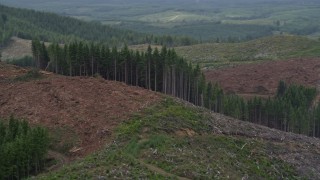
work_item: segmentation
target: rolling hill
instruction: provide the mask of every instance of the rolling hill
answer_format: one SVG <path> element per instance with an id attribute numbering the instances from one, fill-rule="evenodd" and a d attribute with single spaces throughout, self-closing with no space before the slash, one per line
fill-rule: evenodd
<path id="1" fill-rule="evenodd" d="M 159 11 L 152 11 L 160 6 L 154 5 L 148 13 L 143 9 L 149 1 L 145 0 L 137 1 L 132 4 L 141 5 L 141 9 L 131 8 L 128 0 L 112 1 L 118 5 L 110 8 L 110 13 L 121 17 L 120 22 L 99 15 L 106 15 L 105 2 L 98 0 L 91 4 L 80 0 L 89 8 L 73 5 L 77 1 L 57 2 L 32 0 L 35 5 L 59 8 L 59 3 L 76 7 L 80 14 L 64 14 L 70 11 L 67 6 L 59 13 L 91 22 L 87 22 L 54 14 L 14 8 L 0 5 L 0 24 L 2 60 L 9 61 L 32 55 L 30 39 L 37 38 L 45 41 L 58 43 L 47 51 L 46 46 L 36 42 L 33 49 L 39 68 L 53 71 L 18 67 L 0 62 L 0 130 L 0 142 L 5 142 L 5 146 L 0 145 L 1 155 L 11 154 L 10 163 L 0 166 L 0 177 L 18 178 L 32 174 L 32 179 L 316 179 L 320 177 L 320 139 L 291 133 L 292 132 L 320 137 L 320 106 L 316 88 L 305 88 L 301 86 L 287 87 L 284 82 L 279 88 L 279 97 L 265 102 L 261 99 L 248 100 L 233 94 L 270 96 L 275 94 L 275 88 L 279 80 L 311 86 L 319 86 L 320 41 L 292 35 L 276 35 L 239 43 L 211 43 L 177 47 L 177 55 L 173 50 L 149 51 L 144 54 L 130 52 L 126 45 L 120 52 L 114 47 L 111 52 L 103 45 L 107 44 L 111 47 L 116 45 L 133 44 L 129 48 L 144 52 L 148 43 L 173 45 L 197 42 L 185 37 L 155 36 L 117 28 L 122 27 L 140 28 L 145 32 L 162 33 L 169 29 L 180 35 L 189 31 L 195 35 L 201 29 L 216 27 L 218 32 L 210 38 L 221 32 L 229 34 L 234 31 L 239 41 L 283 31 L 294 31 L 314 36 L 318 27 L 302 24 L 294 30 L 291 26 L 303 22 L 296 16 L 308 12 L 317 20 L 317 1 L 304 4 L 294 0 L 288 11 L 278 15 L 265 9 L 253 10 L 255 6 L 236 8 L 227 3 L 227 8 L 210 9 L 204 6 L 211 1 L 191 1 L 179 8 L 169 8 L 172 2 L 165 0 Z M 26 144 L 33 146 L 32 139 L 22 139 L 27 133 L 25 125 L 16 126 L 8 120 L 13 116 L 28 121 L 32 127 L 42 126 L 48 130 L 50 138 L 50 147 L 42 174 L 33 174 L 41 169 L 39 161 L 34 164 L 36 170 L 29 168 L 29 156 L 20 157 Z M 207 82 L 199 67 L 194 68 L 182 59 L 179 55 L 195 64 L 200 63 L 208 80 L 221 84 L 226 93 L 218 86 Z M 200 13 L 197 8 L 187 9 L 196 2 L 206 11 Z M 115 12 L 122 8 L 127 9 L 128 18 Z M 59 75 L 51 72 L 69 73 L 71 77 Z M 238 119 L 215 113 L 207 109 L 227 114 Z M 17 157 L 12 153 L 14 149 L 19 149 Z M 236 66 L 238 67 L 215 69 L 216 67 Z M 27 170 L 20 174 L 20 165 Z M 175 6 L 187 1 L 177 0 Z M 125 82 L 137 86 L 129 86 L 116 80 Z M 214 15 L 223 19 L 209 19 Z M 82 44 L 96 42 L 89 47 Z M 199 106 L 194 105 L 182 100 L 183 98 Z M 59 45 L 65 44 L 66 49 L 61 49 Z M 254 0 L 244 0 L 248 5 Z M 93 20 L 99 16 L 101 23 Z M 255 125 L 252 121 L 266 126 Z M 296 5 L 303 5 L 300 10 Z M 284 130 L 271 129 L 265 126 Z"/>
<path id="2" fill-rule="evenodd" d="M 274 36 L 266 37 L 246 42 L 238 43 L 215 43 L 201 44 L 190 46 L 179 47 L 175 48 L 176 52 L 181 56 L 194 63 L 199 63 L 202 67 L 209 68 L 214 68 L 226 66 L 231 66 L 239 64 L 259 62 L 263 61 L 282 60 L 292 58 L 319 57 L 320 55 L 320 41 L 312 40 L 301 36 L 285 35 L 278 35 Z"/>
<path id="3" fill-rule="evenodd" d="M 63 155 L 72 160 L 76 157 L 88 156 L 66 164 L 55 171 L 45 173 L 35 177 L 37 179 L 65 179 L 76 178 L 123 179 L 130 178 L 185 179 L 240 178 L 259 179 L 263 178 L 314 179 L 320 176 L 320 170 L 318 165 L 320 161 L 320 143 L 319 139 L 284 132 L 230 118 L 192 105 L 186 102 L 136 87 L 130 87 L 121 83 L 108 81 L 98 78 L 76 77 L 65 77 L 42 71 L 36 76 L 30 74 L 30 70 L 0 63 L 0 116 L 5 117 L 11 114 L 28 120 L 34 125 L 40 125 L 49 128 L 53 140 L 51 148 L 56 153 L 54 157 L 59 161 Z"/>
<path id="4" fill-rule="evenodd" d="M 157 34 L 184 35 L 205 41 L 212 41 L 218 39 L 226 41 L 229 39 L 238 40 L 246 40 L 282 32 L 300 35 L 307 35 L 316 38 L 319 36 L 319 2 L 315 0 L 306 0 L 302 1 L 292 0 L 271 1 L 259 0 L 227 0 L 223 1 L 215 0 L 155 0 L 151 1 L 145 0 L 138 0 L 134 1 L 126 0 L 109 0 L 107 1 L 95 0 L 89 2 L 76 0 L 63 1 L 35 0 L 26 0 L 22 2 L 19 0 L 3 0 L 2 3 L 12 6 L 21 7 L 44 11 L 54 12 L 62 15 L 69 16 L 88 21 L 94 20 L 115 27 L 129 29 L 144 33 Z"/>
<path id="5" fill-rule="evenodd" d="M 108 44 L 111 46 L 117 46 L 127 44 L 154 43 L 159 44 L 161 43 L 172 46 L 174 45 L 195 43 L 195 41 L 187 37 L 159 36 L 154 36 L 150 34 L 141 33 L 121 28 L 112 27 L 108 25 L 104 25 L 96 21 L 85 21 L 52 13 L 5 6 L 0 3 L 0 10 L 1 14 L 0 23 L 1 28 L 0 29 L 1 36 L 0 40 L 1 46 L 5 45 L 8 40 L 13 36 L 31 40 L 32 39 L 40 39 L 41 41 L 62 43 L 66 43 L 76 41 L 83 41 Z"/>

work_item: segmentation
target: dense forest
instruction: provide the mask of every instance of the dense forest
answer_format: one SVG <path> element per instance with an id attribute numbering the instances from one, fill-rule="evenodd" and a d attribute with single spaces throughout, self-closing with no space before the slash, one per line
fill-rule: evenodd
<path id="1" fill-rule="evenodd" d="M 47 153 L 49 144 L 49 139 L 47 131 L 44 128 L 38 127 L 33 128 L 29 126 L 28 122 L 19 120 L 13 117 L 10 117 L 9 122 L 5 123 L 8 120 L 0 119 L 0 179 L 21 179 L 29 176 L 29 175 L 38 173 L 44 166 L 44 158 Z"/>
<path id="2" fill-rule="evenodd" d="M 34 57 L 36 67 L 64 75 L 75 76 L 100 76 L 108 80 L 120 81 L 129 85 L 138 86 L 151 90 L 174 96 L 190 102 L 198 106 L 202 106 L 219 113 L 222 113 L 243 120 L 279 129 L 284 131 L 293 132 L 306 135 L 320 137 L 320 106 L 314 103 L 317 92 L 315 88 L 311 88 L 295 85 L 288 86 L 283 82 L 279 82 L 277 97 L 268 99 L 256 98 L 248 101 L 236 95 L 226 95 L 220 87 L 206 82 L 205 78 L 199 66 L 194 66 L 183 59 L 176 54 L 174 49 L 168 49 L 164 46 L 160 51 L 158 48 L 153 49 L 149 46 L 146 52 L 142 52 L 130 50 L 125 46 L 119 51 L 116 46 L 110 47 L 93 43 L 89 44 L 82 42 L 75 42 L 61 46 L 57 44 L 51 44 L 48 48 L 38 40 L 33 40 L 32 45 L 33 59 Z"/>
<path id="3" fill-rule="evenodd" d="M 166 35 L 156 36 L 115 28 L 105 25 L 95 21 L 89 22 L 82 21 L 74 18 L 61 16 L 52 13 L 38 12 L 38 11 L 15 8 L 0 5 L 0 33 L 2 36 L 0 39 L 1 44 L 3 44 L 9 40 L 13 35 L 25 39 L 29 39 L 38 38 L 43 41 L 62 43 L 69 43 L 76 40 L 87 41 L 92 41 L 102 43 L 107 43 L 112 45 L 133 44 L 139 44 L 148 43 L 165 45 L 169 46 L 184 45 L 188 45 L 198 42 L 188 37 L 179 37 Z"/>

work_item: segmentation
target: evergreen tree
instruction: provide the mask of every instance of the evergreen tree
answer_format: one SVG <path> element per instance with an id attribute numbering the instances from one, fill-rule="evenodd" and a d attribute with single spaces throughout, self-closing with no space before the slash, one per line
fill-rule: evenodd
<path id="1" fill-rule="evenodd" d="M 0 120 L 0 179 L 21 179 L 29 176 L 31 172 L 38 173 L 43 167 L 44 163 L 44 159 L 48 149 L 49 141 L 48 134 L 46 130 L 39 127 L 31 128 L 26 121 L 22 121 L 18 120 L 13 117 L 10 117 L 9 122 L 7 126 L 1 122 L 4 120 Z"/>

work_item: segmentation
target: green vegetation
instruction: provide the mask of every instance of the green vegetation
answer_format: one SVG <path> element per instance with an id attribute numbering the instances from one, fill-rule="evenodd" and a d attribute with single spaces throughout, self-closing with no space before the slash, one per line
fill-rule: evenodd
<path id="1" fill-rule="evenodd" d="M 94 0 L 89 2 L 75 0 L 65 1 L 54 1 L 44 0 L 40 3 L 36 0 L 26 0 L 22 2 L 18 0 L 2 0 L 3 3 L 14 6 L 54 12 L 63 15 L 69 16 L 88 21 L 94 20 L 106 24 L 145 33 L 157 34 L 184 35 L 195 38 L 204 42 L 220 40 L 221 41 L 241 41 L 273 34 L 286 33 L 315 37 L 319 37 L 320 27 L 319 13 L 320 6 L 319 1 L 313 0 L 302 1 L 292 0 L 271 1 L 255 0 L 230 0 L 226 1 L 214 0 L 203 0 L 199 1 L 191 0 L 155 0 L 151 1 L 145 0 L 138 0 L 134 1 L 126 0 L 117 1 L 113 0 L 106 2 L 98 0 Z"/>
<path id="2" fill-rule="evenodd" d="M 52 13 L 38 12 L 33 10 L 19 9 L 0 5 L 0 10 L 1 14 L 0 23 L 0 34 L 4 35 L 0 38 L 1 45 L 7 43 L 12 36 L 17 36 L 24 39 L 33 39 L 38 38 L 43 41 L 50 42 L 63 43 L 72 42 L 76 40 L 87 41 L 91 41 L 99 43 L 106 43 L 114 45 L 150 43 L 162 44 L 170 46 L 179 45 L 189 45 L 196 42 L 190 38 L 184 37 L 160 36 L 155 36 L 142 33 L 138 33 L 127 30 L 122 30 L 105 25 L 95 21 L 89 22 L 82 21 L 74 18 L 60 16 Z"/>
<path id="3" fill-rule="evenodd" d="M 46 129 L 39 127 L 31 128 L 27 121 L 21 121 L 11 116 L 7 125 L 7 120 L 0 119 L 0 179 L 21 179 L 27 177 L 32 174 L 36 174 L 41 171 L 44 166 L 44 158 L 47 153 L 49 142 L 48 134 Z"/>
<path id="4" fill-rule="evenodd" d="M 165 100 L 161 103 L 147 109 L 145 111 L 135 115 L 131 120 L 124 123 L 119 127 L 116 133 L 116 139 L 103 150 L 97 153 L 66 167 L 56 172 L 52 172 L 39 177 L 39 179 L 54 179 L 87 178 L 107 178 L 133 179 L 137 178 L 158 179 L 176 179 L 180 177 L 186 177 L 191 179 L 236 178 L 247 176 L 254 179 L 264 178 L 275 179 L 281 177 L 291 179 L 298 179 L 299 177 L 292 166 L 284 162 L 269 155 L 267 148 L 268 144 L 264 141 L 221 135 L 215 135 L 211 133 L 210 127 L 212 119 L 204 110 L 179 103 L 170 98 Z"/>
<path id="5" fill-rule="evenodd" d="M 80 141 L 79 137 L 75 131 L 75 129 L 71 128 L 66 125 L 67 126 L 56 128 L 58 127 L 48 129 L 49 134 L 50 138 L 50 150 L 52 150 L 60 153 L 66 155 L 68 155 L 70 150 L 71 149 L 76 146 L 76 144 Z"/>
<path id="6" fill-rule="evenodd" d="M 312 40 L 301 36 L 281 35 L 266 37 L 246 42 L 238 43 L 222 43 L 202 44 L 190 46 L 179 47 L 175 48 L 177 54 L 194 63 L 199 63 L 202 67 L 211 68 L 215 68 L 223 66 L 228 66 L 245 63 L 250 63 L 259 62 L 267 60 L 278 60 L 292 58 L 317 57 L 320 57 L 320 41 Z"/>
<path id="7" fill-rule="evenodd" d="M 119 51 L 115 46 L 111 49 L 107 46 L 96 44 L 89 44 L 82 42 L 75 42 L 70 44 L 66 44 L 62 47 L 57 44 L 51 44 L 48 48 L 37 39 L 32 42 L 32 50 L 35 63 L 37 68 L 49 70 L 56 73 L 72 76 L 93 76 L 97 74 L 106 79 L 124 82 L 129 85 L 139 86 L 147 89 L 172 95 L 191 102 L 197 105 L 203 105 L 205 97 L 202 96 L 206 83 L 204 77 L 199 67 L 194 67 L 178 56 L 173 49 L 168 49 L 164 46 L 160 51 L 156 48 L 153 50 L 150 45 L 146 52 L 132 51 L 126 46 Z"/>
<path id="8" fill-rule="evenodd" d="M 312 16 L 313 23 L 319 21 L 317 12 L 319 4 L 311 2 L 301 7 L 299 2 L 284 6 L 280 3 L 271 4 L 258 2 L 258 6 L 267 4 L 266 8 L 256 9 L 257 5 L 247 6 L 254 0 L 246 0 L 244 5 L 236 7 L 227 3 L 218 4 L 212 9 L 212 4 L 200 3 L 200 7 L 191 8 L 193 1 L 184 2 L 179 0 L 180 8 L 172 8 L 170 1 L 165 1 L 159 10 L 153 11 L 159 7 L 154 5 L 152 10 L 143 10 L 149 1 L 141 0 L 134 4 L 139 5 L 139 9 L 129 10 L 131 4 L 110 6 L 94 4 L 88 8 L 71 5 L 80 12 L 73 14 L 64 14 L 91 21 L 86 22 L 69 17 L 64 17 L 53 14 L 13 8 L 0 5 L 1 16 L 0 21 L 1 45 L 5 44 L 12 35 L 32 40 L 33 63 L 27 58 L 10 62 L 19 65 L 30 64 L 38 68 L 60 74 L 72 76 L 100 76 L 106 79 L 123 82 L 129 85 L 138 86 L 179 98 L 218 113 L 222 113 L 239 119 L 279 129 L 284 131 L 320 137 L 320 105 L 315 105 L 314 100 L 317 94 L 316 89 L 293 85 L 288 87 L 284 82 L 280 82 L 277 96 L 273 99 L 263 99 L 257 98 L 247 101 L 236 95 L 225 95 L 220 87 L 206 82 L 199 66 L 194 66 L 184 59 L 190 59 L 194 62 L 201 63 L 204 67 L 297 57 L 319 56 L 320 43 L 303 37 L 291 36 L 275 36 L 242 43 L 221 43 L 225 42 L 238 42 L 268 35 L 286 32 L 313 36 L 319 32 L 319 25 L 312 25 L 304 18 Z M 242 178 L 263 179 L 300 179 L 304 174 L 299 174 L 292 161 L 288 161 L 283 155 L 275 155 L 278 149 L 285 148 L 283 144 L 262 138 L 245 138 L 247 136 L 227 135 L 226 127 L 216 127 L 213 121 L 214 116 L 204 109 L 192 107 L 187 103 L 177 102 L 167 97 L 164 101 L 133 116 L 118 127 L 113 140 L 103 150 L 56 171 L 39 176 L 39 179 L 176 179 L 183 177 L 194 179 L 238 179 Z M 47 130 L 40 128 L 32 128 L 25 122 L 11 118 L 7 124 L 0 121 L 0 179 L 19 179 L 39 172 L 44 167 L 44 156 L 49 146 Z M 150 45 L 145 52 L 129 50 L 126 44 L 151 43 L 171 46 L 194 44 L 196 41 L 186 36 L 193 36 L 201 41 L 216 42 L 216 44 L 205 44 L 178 48 L 178 53 L 173 49 L 152 49 Z M 70 132 L 70 137 L 54 149 L 65 153 L 78 140 L 74 132 Z M 14 81 L 26 81 L 41 78 L 40 70 L 31 70 L 27 74 L 16 77 Z M 60 128 L 52 132 L 54 143 L 59 142 L 66 129 Z M 141 31 L 141 33 L 118 29 L 101 23 Z M 126 9 L 126 15 L 116 14 L 115 10 Z M 142 32 L 171 35 L 156 36 L 143 34 Z M 52 2 L 54 8 L 59 9 L 59 2 Z M 109 20 L 104 16 L 109 13 L 114 13 Z M 60 13 L 69 12 L 68 5 Z M 47 47 L 43 41 L 52 41 Z M 117 50 L 117 45 L 123 46 L 121 50 Z M 178 34 L 186 37 L 171 37 Z M 177 56 L 180 52 L 185 58 Z M 75 3 L 72 0 L 65 3 Z"/>
<path id="9" fill-rule="evenodd" d="M 25 57 L 14 59 L 7 59 L 5 62 L 8 64 L 10 64 L 22 67 L 35 67 L 34 61 L 32 57 L 30 56 L 23 56 Z"/>
<path id="10" fill-rule="evenodd" d="M 121 24 L 121 26 L 114 26 L 119 28 L 128 29 L 133 29 L 140 32 L 152 33 L 156 35 L 160 35 L 164 33 L 176 36 L 180 36 L 182 35 L 187 37 L 191 37 L 201 42 L 217 42 L 215 41 L 224 42 L 238 42 L 245 41 L 261 37 L 272 35 L 273 28 L 268 26 L 259 25 L 255 25 L 247 24 L 249 25 L 229 24 L 223 24 L 219 22 L 195 22 L 188 24 L 177 25 L 177 26 L 172 25 L 168 25 L 168 27 L 158 26 L 158 24 L 154 25 L 148 25 L 148 23 L 126 22 L 128 23 Z"/>
<path id="11" fill-rule="evenodd" d="M 320 104 L 314 104 L 317 95 L 317 91 L 315 88 L 311 88 L 295 85 L 287 86 L 282 80 L 279 84 L 277 96 L 273 99 L 269 98 L 270 99 L 255 98 L 246 102 L 243 98 L 233 95 L 223 97 L 223 105 L 221 113 L 246 121 L 248 121 L 289 132 L 297 133 L 315 137 L 320 137 Z"/>

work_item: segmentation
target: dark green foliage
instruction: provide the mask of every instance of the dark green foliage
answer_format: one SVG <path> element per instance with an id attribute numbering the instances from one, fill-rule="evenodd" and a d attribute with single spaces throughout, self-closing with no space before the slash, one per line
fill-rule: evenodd
<path id="1" fill-rule="evenodd" d="M 43 168 L 44 164 L 44 158 L 47 152 L 49 143 L 49 139 L 47 131 L 43 128 L 38 127 L 32 128 L 29 125 L 27 121 L 21 121 L 13 117 L 10 117 L 9 123 L 5 125 L 4 120 L 0 120 L 0 179 L 21 179 L 27 177 L 31 174 L 37 173 Z"/>
<path id="2" fill-rule="evenodd" d="M 47 48 L 38 40 L 32 40 L 32 50 L 35 63 L 38 68 L 48 70 L 56 73 L 73 76 L 93 76 L 98 74 L 102 77 L 109 80 L 114 80 L 124 82 L 129 85 L 140 86 L 155 91 L 161 92 L 187 100 L 197 105 L 204 106 L 206 84 L 204 76 L 201 72 L 200 67 L 193 68 L 193 66 L 177 55 L 174 49 L 168 49 L 164 47 L 160 50 L 149 47 L 146 53 L 135 52 L 129 49 L 126 45 L 119 51 L 115 45 L 110 51 L 108 46 L 92 43 L 88 44 L 82 41 L 65 44 L 63 48 L 57 44 L 53 43 Z M 211 105 L 214 109 L 217 105 L 218 98 L 213 98 L 209 103 L 216 103 Z M 212 93 L 217 96 L 220 95 L 215 91 L 219 87 L 215 86 Z"/>
<path id="3" fill-rule="evenodd" d="M 11 36 L 17 36 L 24 39 L 33 39 L 37 38 L 42 41 L 46 41 L 62 43 L 69 43 L 76 40 L 87 41 L 92 41 L 102 43 L 106 43 L 114 45 L 121 45 L 125 43 L 130 44 L 135 44 L 150 43 L 161 44 L 170 46 L 179 45 L 188 45 L 196 43 L 196 41 L 192 39 L 184 37 L 160 36 L 155 36 L 126 30 L 122 30 L 105 25 L 98 22 L 86 22 L 74 18 L 61 16 L 51 13 L 39 12 L 32 10 L 13 8 L 1 5 L 0 6 L 0 11 L 2 14 L 2 18 L 0 18 L 0 34 L 4 34 L 0 38 L 0 42 L 4 43 L 8 42 Z"/>
<path id="4" fill-rule="evenodd" d="M 282 97 L 284 94 L 286 90 L 286 85 L 284 81 L 280 81 L 277 89 L 277 97 Z"/>
<path id="5" fill-rule="evenodd" d="M 28 56 L 25 56 L 25 57 L 17 59 L 7 60 L 6 63 L 11 64 L 22 67 L 35 67 L 34 61 L 32 57 Z"/>
<path id="6" fill-rule="evenodd" d="M 295 85 L 288 86 L 281 80 L 278 87 L 277 96 L 274 98 L 265 99 L 254 97 L 256 98 L 246 101 L 242 98 L 234 95 L 224 96 L 223 99 L 223 113 L 230 116 L 243 120 L 267 126 L 289 132 L 304 134 L 310 136 L 320 137 L 319 126 L 320 128 L 319 117 L 319 106 L 314 104 L 317 93 L 316 89 Z"/>
<path id="7" fill-rule="evenodd" d="M 128 22 L 125 24 L 121 24 L 119 27 L 127 29 L 132 29 L 141 32 L 151 33 L 159 35 L 164 33 L 172 35 L 180 36 L 191 37 L 200 41 L 201 42 L 228 42 L 232 43 L 237 42 L 246 41 L 262 37 L 271 35 L 275 28 L 269 25 L 261 25 L 239 24 L 229 24 L 214 22 L 199 22 L 201 21 L 188 24 L 176 24 L 173 28 L 169 27 L 160 27 L 137 22 Z M 187 38 L 184 40 L 184 44 L 188 45 L 188 41 L 191 38 Z M 169 42 L 168 38 L 166 42 Z M 172 41 L 175 42 L 175 40 Z"/>

